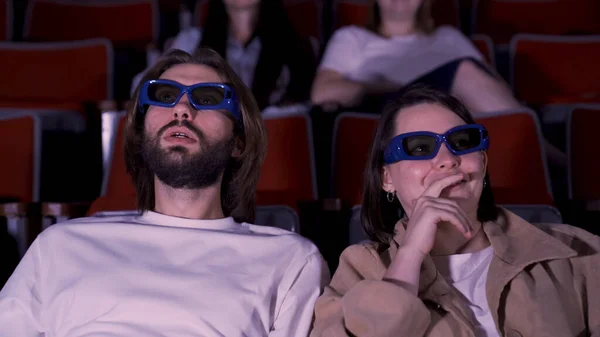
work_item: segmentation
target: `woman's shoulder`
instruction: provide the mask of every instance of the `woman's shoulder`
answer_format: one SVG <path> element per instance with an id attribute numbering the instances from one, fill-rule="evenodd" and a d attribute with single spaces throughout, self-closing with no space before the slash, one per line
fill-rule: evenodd
<path id="1" fill-rule="evenodd" d="M 460 30 L 455 27 L 448 25 L 443 25 L 436 28 L 431 35 L 436 39 L 453 40 L 451 41 L 464 40 L 468 40 L 467 36 L 460 31 Z"/>
<path id="2" fill-rule="evenodd" d="M 561 242 L 576 252 L 578 256 L 587 255 L 596 255 L 596 259 L 600 260 L 600 237 L 589 232 L 581 228 L 565 224 L 558 224 L 540 223 L 535 226 Z"/>
<path id="3" fill-rule="evenodd" d="M 577 255 L 592 253 L 597 255 L 600 259 L 600 237 L 589 232 L 581 228 L 566 224 L 537 222 L 533 223 L 526 220 L 510 210 L 502 207 L 498 207 L 499 212 L 498 217 L 495 222 L 503 232 L 513 240 L 519 241 L 514 244 L 523 247 L 528 247 L 533 243 L 543 245 L 553 245 L 556 247 L 562 246 L 568 251 Z"/>

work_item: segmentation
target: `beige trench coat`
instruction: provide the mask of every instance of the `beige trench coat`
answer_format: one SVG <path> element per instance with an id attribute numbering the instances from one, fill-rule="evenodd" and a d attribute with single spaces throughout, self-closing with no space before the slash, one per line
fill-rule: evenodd
<path id="1" fill-rule="evenodd" d="M 486 222 L 483 228 L 493 246 L 494 254 L 490 267 L 486 286 L 488 302 L 500 336 L 542 337 L 546 336 L 565 337 L 600 336 L 600 238 L 580 229 L 564 225 L 532 225 L 507 210 L 501 209 L 500 216 L 496 222 Z M 344 337 L 348 336 L 367 337 L 420 337 L 474 336 L 474 324 L 467 305 L 452 286 L 439 274 L 431 258 L 427 257 L 422 265 L 418 298 L 400 286 L 381 280 L 395 254 L 405 232 L 404 226 L 399 221 L 392 246 L 377 244 L 354 245 L 343 251 L 338 269 L 316 304 L 314 328 L 310 337 Z"/>

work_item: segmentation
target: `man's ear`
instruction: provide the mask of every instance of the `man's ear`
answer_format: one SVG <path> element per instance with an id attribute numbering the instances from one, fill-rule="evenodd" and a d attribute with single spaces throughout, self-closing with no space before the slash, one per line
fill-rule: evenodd
<path id="1" fill-rule="evenodd" d="M 387 166 L 383 166 L 381 170 L 382 182 L 382 189 L 387 192 L 395 192 L 395 190 L 391 176 L 391 175 Z"/>
<path id="2" fill-rule="evenodd" d="M 243 151 L 244 144 L 243 143 L 239 137 L 236 137 L 235 145 L 231 155 L 233 158 L 237 158 L 240 157 Z"/>

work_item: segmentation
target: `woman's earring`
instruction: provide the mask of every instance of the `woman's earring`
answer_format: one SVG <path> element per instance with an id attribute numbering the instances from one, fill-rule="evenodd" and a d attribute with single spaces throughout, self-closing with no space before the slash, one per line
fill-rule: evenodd
<path id="1" fill-rule="evenodd" d="M 483 185 L 484 189 L 487 185 L 487 182 L 484 178 Z"/>
<path id="2" fill-rule="evenodd" d="M 388 190 L 387 194 L 387 198 L 388 202 L 392 203 L 394 201 L 395 197 L 395 191 L 393 192 L 389 192 Z"/>

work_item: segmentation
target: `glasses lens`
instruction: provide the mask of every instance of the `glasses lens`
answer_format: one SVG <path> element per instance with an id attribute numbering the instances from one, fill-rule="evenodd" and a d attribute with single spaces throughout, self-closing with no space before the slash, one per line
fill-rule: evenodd
<path id="1" fill-rule="evenodd" d="M 417 135 L 404 138 L 402 142 L 402 146 L 404 151 L 407 155 L 416 157 L 427 156 L 432 154 L 436 147 L 436 140 L 433 136 L 425 135 Z"/>
<path id="2" fill-rule="evenodd" d="M 480 145 L 481 141 L 481 136 L 479 130 L 475 128 L 469 128 L 455 131 L 448 135 L 447 140 L 450 147 L 456 151 L 466 151 L 475 148 Z"/>
<path id="3" fill-rule="evenodd" d="M 171 104 L 175 102 L 178 97 L 180 93 L 180 89 L 175 86 L 171 84 L 159 83 L 151 83 L 148 88 L 148 95 L 149 99 L 153 101 L 162 103 Z"/>
<path id="4" fill-rule="evenodd" d="M 225 96 L 225 89 L 217 87 L 198 87 L 192 91 L 192 95 L 194 103 L 198 105 L 205 106 L 217 105 L 222 102 Z"/>

